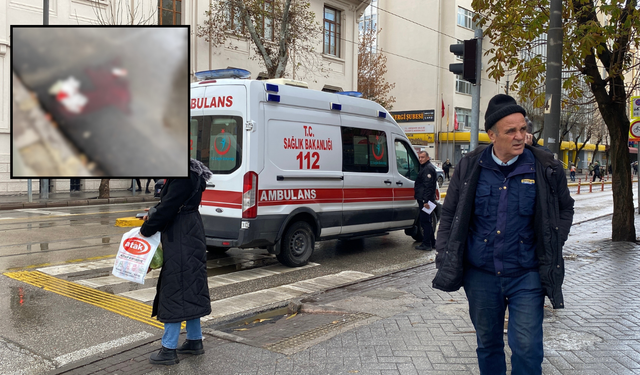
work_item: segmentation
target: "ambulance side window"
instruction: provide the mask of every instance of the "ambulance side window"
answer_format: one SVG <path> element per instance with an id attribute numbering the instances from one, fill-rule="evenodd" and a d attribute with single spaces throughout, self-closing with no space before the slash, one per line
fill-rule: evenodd
<path id="1" fill-rule="evenodd" d="M 194 116 L 191 121 L 190 130 L 190 156 L 202 162 L 215 174 L 228 174 L 238 169 L 241 164 L 242 126 L 243 122 L 241 117 L 235 116 Z"/>
<path id="2" fill-rule="evenodd" d="M 419 171 L 419 162 L 412 148 L 404 141 L 396 140 L 395 143 L 395 147 L 397 166 L 399 174 L 415 182 Z"/>
<path id="3" fill-rule="evenodd" d="M 385 173 L 389 172 L 387 138 L 385 132 L 376 130 L 355 128 L 342 127 L 343 172 L 362 172 Z"/>

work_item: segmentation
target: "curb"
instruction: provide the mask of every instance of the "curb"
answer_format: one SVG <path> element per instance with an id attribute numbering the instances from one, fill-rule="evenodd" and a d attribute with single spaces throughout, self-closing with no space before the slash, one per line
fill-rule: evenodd
<path id="1" fill-rule="evenodd" d="M 68 207 L 94 205 L 109 204 L 128 203 L 151 202 L 157 202 L 157 199 L 153 197 L 143 196 L 129 197 L 106 198 L 100 199 L 96 198 L 84 199 L 79 199 L 56 201 L 21 202 L 4 203 L 0 203 L 0 210 L 27 209 L 53 207 Z"/>

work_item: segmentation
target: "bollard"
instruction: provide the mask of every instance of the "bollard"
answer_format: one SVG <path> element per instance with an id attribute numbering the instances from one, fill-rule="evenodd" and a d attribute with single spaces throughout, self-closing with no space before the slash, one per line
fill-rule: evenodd
<path id="1" fill-rule="evenodd" d="M 577 194 L 580 194 L 581 182 L 581 178 L 579 178 L 578 181 L 578 187 Z"/>
<path id="2" fill-rule="evenodd" d="M 605 182 L 606 181 L 602 180 L 602 183 L 601 186 L 602 184 L 601 191 L 604 191 L 604 188 Z"/>
<path id="3" fill-rule="evenodd" d="M 593 181 L 590 181 L 589 184 L 589 193 L 592 193 L 592 189 Z"/>

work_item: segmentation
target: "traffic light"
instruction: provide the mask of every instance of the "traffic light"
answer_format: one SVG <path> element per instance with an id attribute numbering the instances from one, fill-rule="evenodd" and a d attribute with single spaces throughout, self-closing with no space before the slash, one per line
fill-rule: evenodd
<path id="1" fill-rule="evenodd" d="M 449 64 L 449 71 L 458 75 L 462 75 L 463 79 L 473 84 L 476 84 L 477 51 L 477 41 L 475 38 L 470 40 L 466 40 L 461 44 L 454 44 L 450 45 L 450 52 L 454 53 L 457 56 L 461 56 L 463 59 L 463 63 Z"/>

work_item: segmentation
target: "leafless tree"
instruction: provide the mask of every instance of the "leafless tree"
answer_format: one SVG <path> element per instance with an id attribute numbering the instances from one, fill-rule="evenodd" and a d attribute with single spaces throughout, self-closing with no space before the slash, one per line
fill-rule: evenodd
<path id="1" fill-rule="evenodd" d="M 396 99 L 394 96 L 390 95 L 390 91 L 395 87 L 395 83 L 390 83 L 386 81 L 385 76 L 387 69 L 386 65 L 387 59 L 383 52 L 376 48 L 376 40 L 381 30 L 369 29 L 360 34 L 358 50 L 358 90 L 362 93 L 364 98 L 374 101 L 378 103 L 388 110 L 392 109 Z"/>

